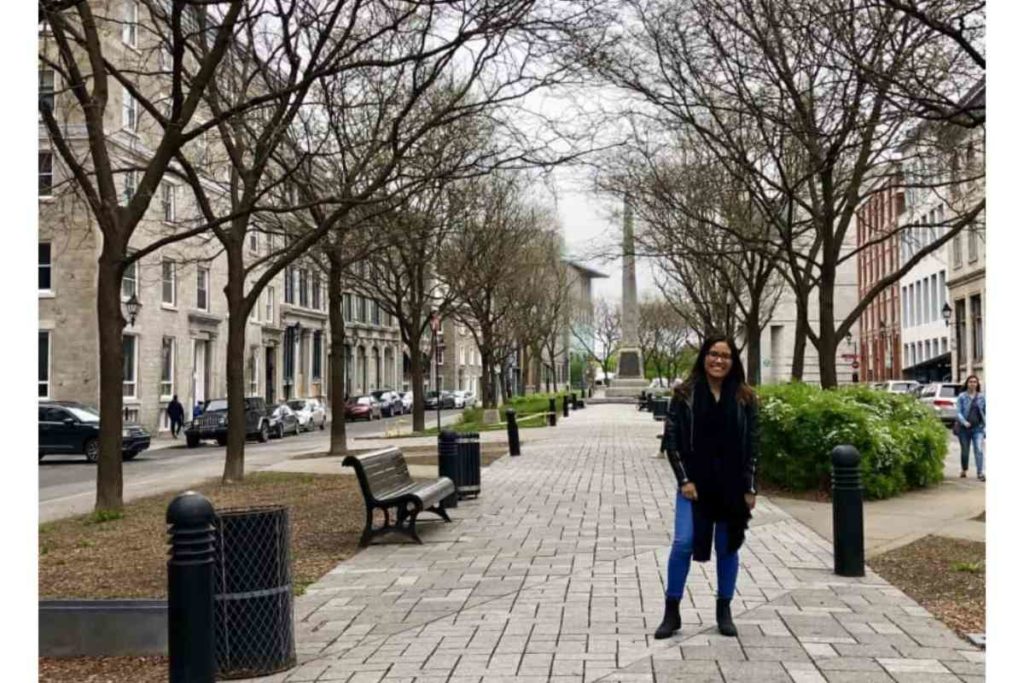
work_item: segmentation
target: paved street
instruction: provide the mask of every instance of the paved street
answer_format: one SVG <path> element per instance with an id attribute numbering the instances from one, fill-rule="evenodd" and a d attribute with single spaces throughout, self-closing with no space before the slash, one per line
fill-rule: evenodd
<path id="1" fill-rule="evenodd" d="M 766 498 L 759 501 L 745 546 L 734 610 L 740 638 L 727 640 L 714 630 L 715 563 L 693 564 L 683 604 L 683 632 L 675 638 L 655 642 L 650 636 L 662 615 L 664 571 L 672 523 L 674 482 L 666 461 L 652 458 L 660 425 L 646 415 L 620 405 L 591 405 L 523 449 L 522 457 L 500 459 L 484 472 L 482 498 L 459 504 L 452 525 L 424 523 L 422 546 L 401 543 L 372 546 L 337 567 L 296 600 L 298 669 L 258 681 L 662 681 L 931 682 L 984 680 L 984 653 L 958 638 L 913 601 L 872 572 L 859 580 L 833 576 L 831 545 Z"/>
<path id="2" fill-rule="evenodd" d="M 198 481 L 222 475 L 225 449 L 211 442 L 204 442 L 199 448 L 187 449 L 182 438 L 176 442 L 159 439 L 154 441 L 154 447 L 124 464 L 125 500 L 190 486 Z M 87 462 L 83 456 L 51 456 L 46 457 L 39 465 L 39 504 L 40 522 L 91 511 L 95 498 L 95 466 Z M 313 431 L 270 441 L 264 445 L 250 440 L 246 446 L 246 471 L 256 471 L 300 454 L 326 451 L 329 444 L 329 431 Z M 347 424 L 351 447 L 360 448 L 358 438 L 382 435 L 385 430 L 395 427 L 400 419 L 406 425 L 411 424 L 411 415 L 368 422 L 358 422 Z M 453 421 L 461 411 L 450 410 L 441 412 L 444 423 Z M 435 413 L 427 414 L 427 425 L 432 427 Z"/>

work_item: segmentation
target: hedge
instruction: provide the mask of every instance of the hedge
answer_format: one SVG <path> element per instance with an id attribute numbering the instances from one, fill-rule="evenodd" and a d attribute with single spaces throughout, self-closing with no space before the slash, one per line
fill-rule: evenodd
<path id="1" fill-rule="evenodd" d="M 761 458 L 758 469 L 760 480 L 791 491 L 830 490 L 830 452 L 836 445 L 851 444 L 860 452 L 865 495 L 869 499 L 887 498 L 908 490 L 932 485 L 942 481 L 948 442 L 947 430 L 926 406 L 909 396 L 882 392 L 861 386 L 824 390 L 800 383 L 759 387 L 761 440 Z"/>

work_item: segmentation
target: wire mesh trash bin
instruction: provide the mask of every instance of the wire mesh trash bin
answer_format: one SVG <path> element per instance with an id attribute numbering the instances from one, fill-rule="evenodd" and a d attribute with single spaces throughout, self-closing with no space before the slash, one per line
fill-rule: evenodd
<path id="1" fill-rule="evenodd" d="M 457 435 L 457 467 L 458 477 L 455 481 L 458 498 L 478 497 L 481 490 L 481 451 L 479 433 L 466 432 Z"/>
<path id="2" fill-rule="evenodd" d="M 456 492 L 446 497 L 439 502 L 442 509 L 455 508 L 458 504 L 458 487 L 461 479 L 460 460 L 458 446 L 458 435 L 450 430 L 444 430 L 438 436 L 438 476 L 447 477 L 456 485 Z"/>
<path id="3" fill-rule="evenodd" d="M 667 416 L 669 404 L 669 399 L 665 397 L 658 397 L 654 399 L 653 408 L 653 416 L 655 420 L 664 420 Z"/>
<path id="4" fill-rule="evenodd" d="M 219 510 L 216 516 L 214 579 L 214 636 L 218 679 L 247 678 L 267 675 L 289 669 L 296 665 L 293 625 L 293 599 L 290 563 L 290 536 L 288 510 L 283 505 Z"/>

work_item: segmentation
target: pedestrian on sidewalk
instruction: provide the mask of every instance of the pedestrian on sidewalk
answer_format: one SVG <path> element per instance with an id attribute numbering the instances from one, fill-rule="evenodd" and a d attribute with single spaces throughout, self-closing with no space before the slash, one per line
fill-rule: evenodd
<path id="1" fill-rule="evenodd" d="M 192 413 L 193 419 L 195 419 L 202 415 L 203 411 L 203 402 L 198 400 L 197 400 L 196 404 L 193 409 Z"/>
<path id="2" fill-rule="evenodd" d="M 961 454 L 961 478 L 966 478 L 969 467 L 971 445 L 973 444 L 977 476 L 980 481 L 985 481 L 983 442 L 985 437 L 986 415 L 986 401 L 978 377 L 972 374 L 966 380 L 965 389 L 957 398 L 957 421 L 953 426 L 960 442 Z"/>
<path id="3" fill-rule="evenodd" d="M 715 548 L 718 587 L 716 609 L 718 632 L 727 636 L 738 635 L 730 611 L 739 569 L 739 552 L 756 500 L 755 472 L 759 451 L 757 432 L 757 400 L 753 389 L 745 383 L 745 372 L 735 342 L 723 335 L 712 335 L 704 342 L 688 379 L 674 390 L 668 418 L 671 422 L 668 457 L 677 481 L 674 536 L 668 560 L 665 615 L 654 636 L 657 640 L 669 637 L 681 627 L 679 607 L 692 560 L 703 562 L 710 560 L 712 543 Z"/>
<path id="4" fill-rule="evenodd" d="M 183 406 L 178 400 L 177 395 L 173 395 L 166 409 L 170 425 L 172 437 L 176 439 L 178 434 L 181 430 L 183 424 L 184 412 Z"/>

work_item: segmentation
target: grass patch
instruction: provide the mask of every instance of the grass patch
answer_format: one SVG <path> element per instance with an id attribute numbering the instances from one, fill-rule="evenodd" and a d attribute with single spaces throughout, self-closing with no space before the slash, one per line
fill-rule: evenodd
<path id="1" fill-rule="evenodd" d="M 907 594 L 961 636 L 971 633 L 985 632 L 985 543 L 935 536 L 928 536 L 912 543 L 872 558 L 868 563 L 877 573 Z"/>
<path id="2" fill-rule="evenodd" d="M 87 523 L 92 524 L 101 524 L 122 519 L 124 515 L 123 511 L 115 510 L 99 510 L 93 512 L 88 516 Z"/>
<path id="3" fill-rule="evenodd" d="M 39 526 L 39 598 L 160 598 L 166 595 L 167 536 L 164 518 L 167 505 L 175 494 L 169 493 L 136 500 L 126 504 L 121 515 L 96 522 L 93 514 L 49 522 Z M 356 552 L 364 518 L 365 509 L 356 478 L 351 476 L 274 472 L 261 472 L 248 475 L 243 483 L 224 487 L 217 479 L 196 487 L 219 508 L 273 505 L 288 505 L 291 526 L 292 574 L 296 591 L 303 590 L 340 562 Z"/>

